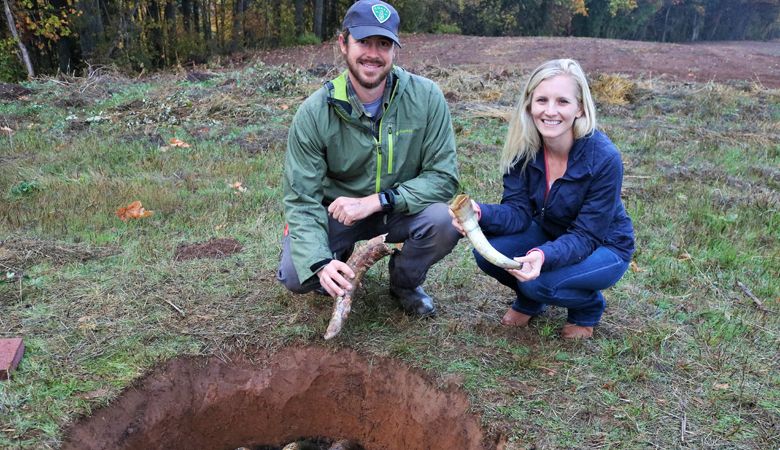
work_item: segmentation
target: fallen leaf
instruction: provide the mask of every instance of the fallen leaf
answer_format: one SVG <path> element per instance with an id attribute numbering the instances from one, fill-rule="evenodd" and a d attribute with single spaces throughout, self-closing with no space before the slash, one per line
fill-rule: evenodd
<path id="1" fill-rule="evenodd" d="M 678 260 L 683 261 L 691 260 L 692 258 L 692 257 L 689 253 L 685 252 L 683 252 L 678 256 Z"/>
<path id="2" fill-rule="evenodd" d="M 9 136 L 13 135 L 14 131 L 14 130 L 9 127 L 5 126 L 1 127 L 0 128 L 0 134 L 7 135 L 5 136 Z"/>
<path id="3" fill-rule="evenodd" d="M 229 186 L 234 189 L 238 191 L 238 192 L 242 192 L 242 193 L 247 191 L 247 188 L 243 186 L 243 183 L 241 182 L 235 182 L 229 185 Z"/>
<path id="4" fill-rule="evenodd" d="M 634 273 L 639 273 L 644 271 L 645 270 L 641 269 L 635 261 L 631 261 L 629 266 L 631 271 Z"/>
<path id="5" fill-rule="evenodd" d="M 140 219 L 144 218 L 149 217 L 153 215 L 153 211 L 149 211 L 144 209 L 140 201 L 135 201 L 125 207 L 119 207 L 115 213 L 121 220 L 126 221 L 130 219 Z"/>
<path id="6" fill-rule="evenodd" d="M 289 109 L 289 105 L 285 104 L 281 104 L 280 107 L 280 109 L 284 110 L 288 110 Z"/>
<path id="7" fill-rule="evenodd" d="M 177 138 L 171 138 L 169 142 L 170 146 L 173 147 L 189 148 L 190 146 L 191 145 Z"/>
<path id="8" fill-rule="evenodd" d="M 721 390 L 725 390 L 729 389 L 730 385 L 727 383 L 714 383 L 713 386 L 716 389 Z"/>

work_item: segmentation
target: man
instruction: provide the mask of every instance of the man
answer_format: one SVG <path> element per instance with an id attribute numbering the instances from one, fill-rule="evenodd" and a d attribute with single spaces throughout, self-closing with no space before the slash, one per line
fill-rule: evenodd
<path id="1" fill-rule="evenodd" d="M 289 132 L 285 166 L 284 205 L 287 223 L 277 279 L 295 294 L 316 290 L 338 297 L 351 288 L 352 270 L 345 262 L 357 241 L 387 233 L 387 243 L 404 242 L 403 249 L 390 258 L 390 293 L 409 314 L 424 317 L 435 314 L 434 302 L 421 287 L 429 268 L 452 250 L 461 235 L 452 227 L 445 202 L 452 198 L 458 184 L 455 144 L 448 107 L 440 90 L 432 81 L 409 73 L 393 64 L 398 39 L 399 15 L 392 6 L 379 0 L 361 0 L 352 5 L 346 13 L 338 43 L 348 69 L 309 97 L 298 109 Z"/>

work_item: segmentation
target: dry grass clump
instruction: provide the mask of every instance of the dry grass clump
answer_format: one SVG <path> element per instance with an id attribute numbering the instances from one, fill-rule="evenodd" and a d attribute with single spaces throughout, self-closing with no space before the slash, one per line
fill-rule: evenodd
<path id="1" fill-rule="evenodd" d="M 504 122 L 508 122 L 513 112 L 513 109 L 508 107 L 504 108 L 500 108 L 477 103 L 464 105 L 464 109 L 470 118 L 487 118 L 498 119 Z"/>
<path id="2" fill-rule="evenodd" d="M 592 83 L 590 87 L 594 98 L 597 102 L 605 104 L 623 106 L 631 103 L 635 97 L 636 83 L 623 75 L 615 74 L 599 74 Z"/>
<path id="3" fill-rule="evenodd" d="M 515 72 L 504 71 L 498 72 L 486 70 L 477 71 L 454 67 L 446 70 L 445 74 L 433 69 L 425 69 L 415 72 L 432 79 L 438 83 L 449 102 L 470 102 L 506 105 L 514 105 L 522 87 L 521 83 L 525 81 L 525 75 Z"/>
<path id="4" fill-rule="evenodd" d="M 101 99 L 109 98 L 114 93 L 134 83 L 133 79 L 123 74 L 114 67 L 90 66 L 85 76 L 81 77 L 65 74 L 61 74 L 51 77 L 40 77 L 41 83 L 36 90 L 39 94 L 48 96 L 54 103 L 66 106 L 70 103 L 76 102 L 73 106 L 80 106 Z"/>
<path id="5" fill-rule="evenodd" d="M 106 247 L 92 247 L 80 244 L 61 243 L 50 241 L 34 239 L 18 236 L 12 236 L 0 242 L 0 268 L 7 270 L 20 270 L 34 265 L 46 259 L 56 265 L 72 262 L 81 262 L 104 257 L 117 253 L 117 249 Z"/>

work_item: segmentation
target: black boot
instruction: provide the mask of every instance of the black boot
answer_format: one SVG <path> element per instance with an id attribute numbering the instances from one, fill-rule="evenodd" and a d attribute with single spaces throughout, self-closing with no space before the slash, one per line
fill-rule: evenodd
<path id="1" fill-rule="evenodd" d="M 425 293 L 421 286 L 412 289 L 395 287 L 391 286 L 390 289 L 391 296 L 397 299 L 407 314 L 420 317 L 432 317 L 436 314 L 435 306 L 431 297 Z"/>

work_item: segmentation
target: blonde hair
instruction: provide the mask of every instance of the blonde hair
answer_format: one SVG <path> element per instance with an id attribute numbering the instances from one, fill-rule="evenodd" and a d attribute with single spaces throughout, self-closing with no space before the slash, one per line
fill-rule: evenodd
<path id="1" fill-rule="evenodd" d="M 576 119 L 573 126 L 574 138 L 577 139 L 590 134 L 596 129 L 595 105 L 590 92 L 586 77 L 581 67 L 574 59 L 558 59 L 546 62 L 534 70 L 521 94 L 520 100 L 509 121 L 509 127 L 506 140 L 501 154 L 500 165 L 502 173 L 508 173 L 516 164 L 521 163 L 523 172 L 528 163 L 533 160 L 541 145 L 541 138 L 530 113 L 530 106 L 534 90 L 543 81 L 559 75 L 567 75 L 575 81 L 578 87 L 577 100 L 583 113 L 581 117 Z"/>

